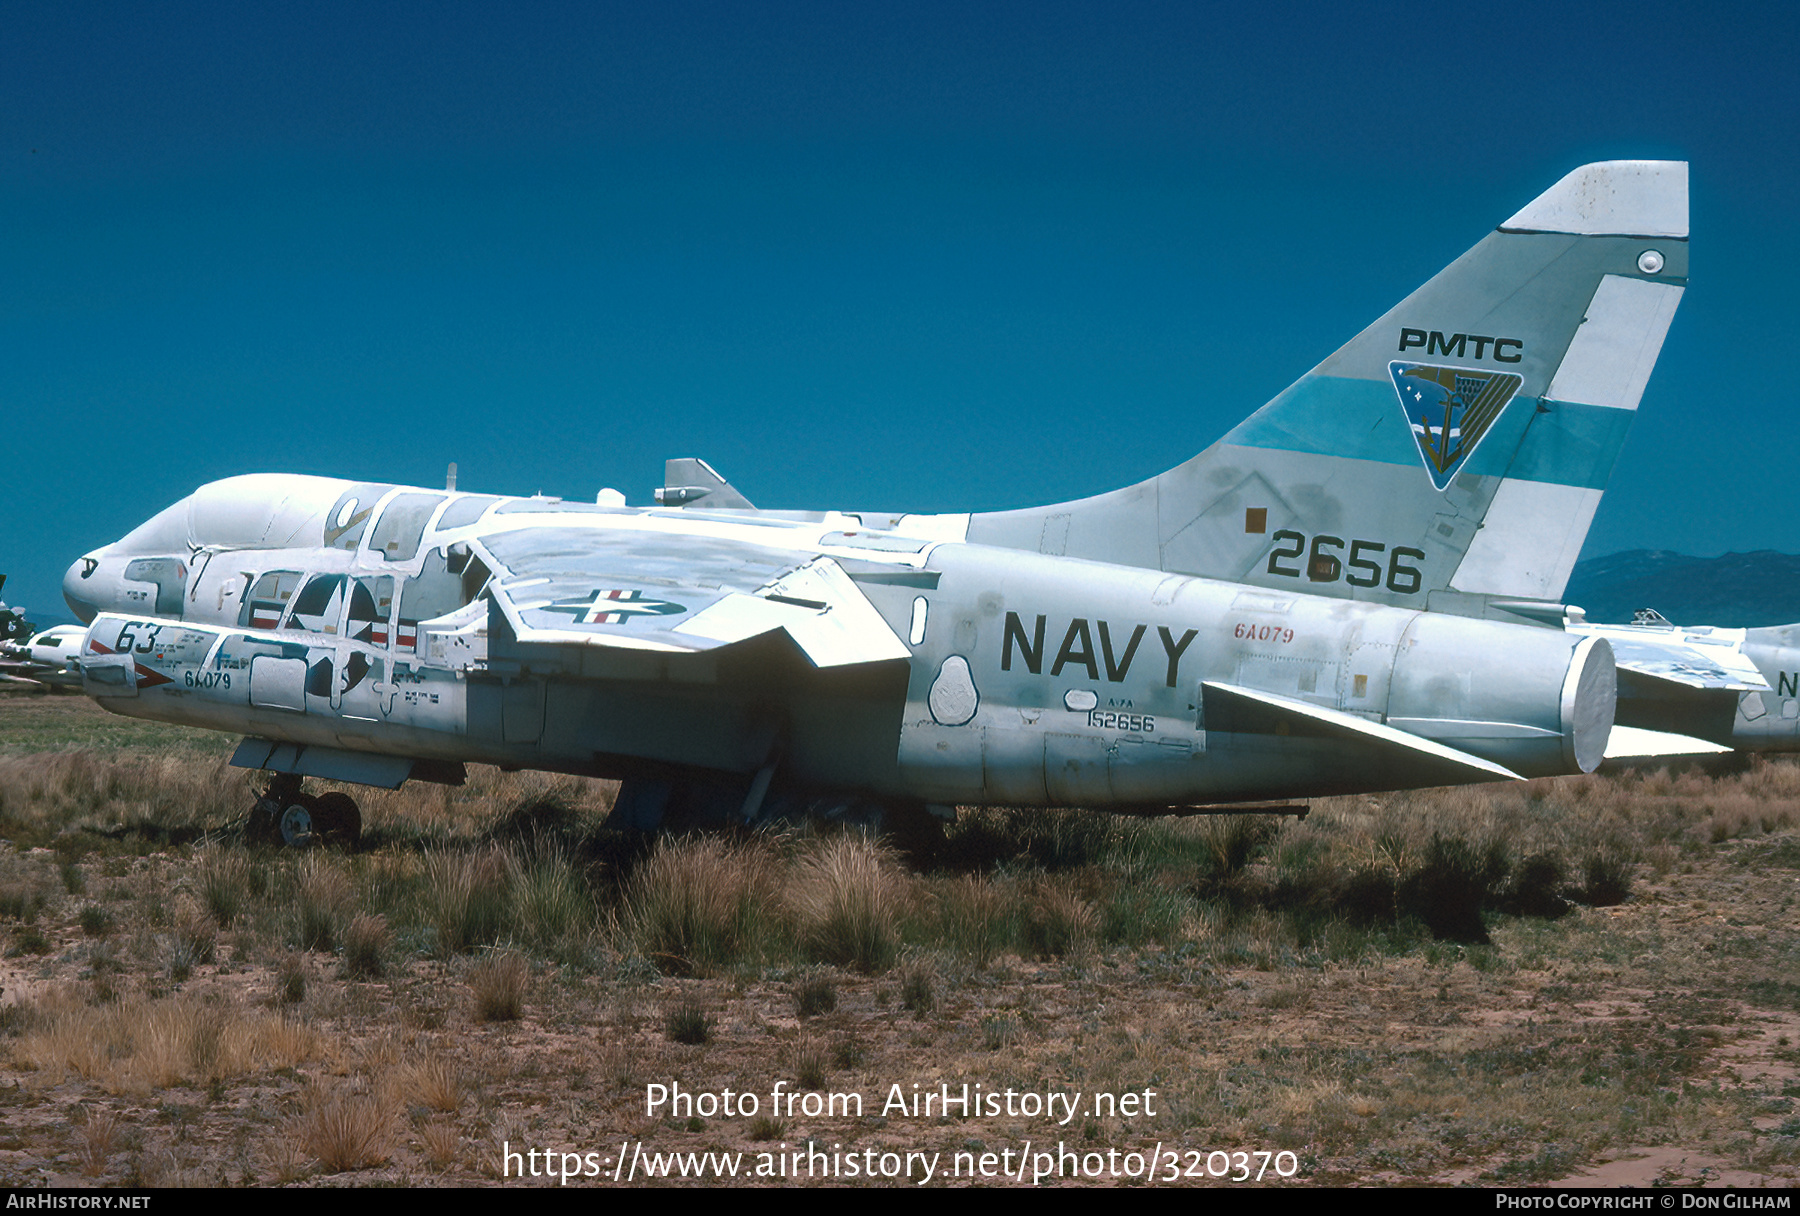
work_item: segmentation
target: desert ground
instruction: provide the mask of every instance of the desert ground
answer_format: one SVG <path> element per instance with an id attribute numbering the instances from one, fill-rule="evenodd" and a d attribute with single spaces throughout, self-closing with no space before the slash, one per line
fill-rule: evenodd
<path id="1" fill-rule="evenodd" d="M 1656 771 L 1313 802 L 1306 817 L 1127 820 L 1077 811 L 964 811 L 942 840 L 896 849 L 823 828 L 649 840 L 602 827 L 616 787 L 601 781 L 476 769 L 465 786 L 358 791 L 366 832 L 354 850 L 250 847 L 236 830 L 262 778 L 227 766 L 233 739 L 110 717 L 82 698 L 6 695 L 0 705 L 0 1184 L 15 1186 L 827 1185 L 1795 1185 L 1800 1168 L 1800 765 L 1756 759 L 1710 773 Z"/>

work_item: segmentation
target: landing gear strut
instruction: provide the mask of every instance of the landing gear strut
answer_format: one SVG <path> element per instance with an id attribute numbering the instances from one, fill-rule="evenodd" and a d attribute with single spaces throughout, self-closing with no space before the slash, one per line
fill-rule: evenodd
<path id="1" fill-rule="evenodd" d="M 301 776 L 289 773 L 277 773 L 251 810 L 245 836 L 251 843 L 292 847 L 308 847 L 329 842 L 352 849 L 361 838 L 361 813 L 353 798 L 336 790 L 316 797 L 303 793 Z"/>

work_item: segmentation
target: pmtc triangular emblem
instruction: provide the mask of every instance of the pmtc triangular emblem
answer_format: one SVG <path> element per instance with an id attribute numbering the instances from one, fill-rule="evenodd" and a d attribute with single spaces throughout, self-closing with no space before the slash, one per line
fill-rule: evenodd
<path id="1" fill-rule="evenodd" d="M 1522 377 L 1516 374 L 1394 361 L 1388 367 L 1404 413 L 1434 486 L 1443 491 L 1521 387 Z"/>

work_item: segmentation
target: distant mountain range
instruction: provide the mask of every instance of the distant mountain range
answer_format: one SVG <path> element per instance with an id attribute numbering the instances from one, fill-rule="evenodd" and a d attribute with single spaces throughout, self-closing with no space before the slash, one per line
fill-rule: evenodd
<path id="1" fill-rule="evenodd" d="M 1800 555 L 1761 551 L 1703 558 L 1656 550 L 1636 550 L 1577 562 L 1562 602 L 1586 608 L 1589 620 L 1606 623 L 1629 622 L 1637 609 L 1651 607 L 1676 624 L 1738 627 L 1784 624 L 1800 621 Z"/>

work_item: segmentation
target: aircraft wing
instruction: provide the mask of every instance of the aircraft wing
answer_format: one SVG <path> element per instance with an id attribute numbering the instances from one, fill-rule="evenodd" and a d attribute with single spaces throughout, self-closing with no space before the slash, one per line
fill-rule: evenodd
<path id="1" fill-rule="evenodd" d="M 783 629 L 817 667 L 831 667 L 909 658 L 909 650 L 834 558 L 817 552 L 746 542 L 731 529 L 651 530 L 626 527 L 530 527 L 486 536 L 476 542 L 493 574 L 489 593 L 520 642 L 674 653 L 701 653 Z M 771 539 L 785 538 L 783 531 L 771 529 Z"/>

